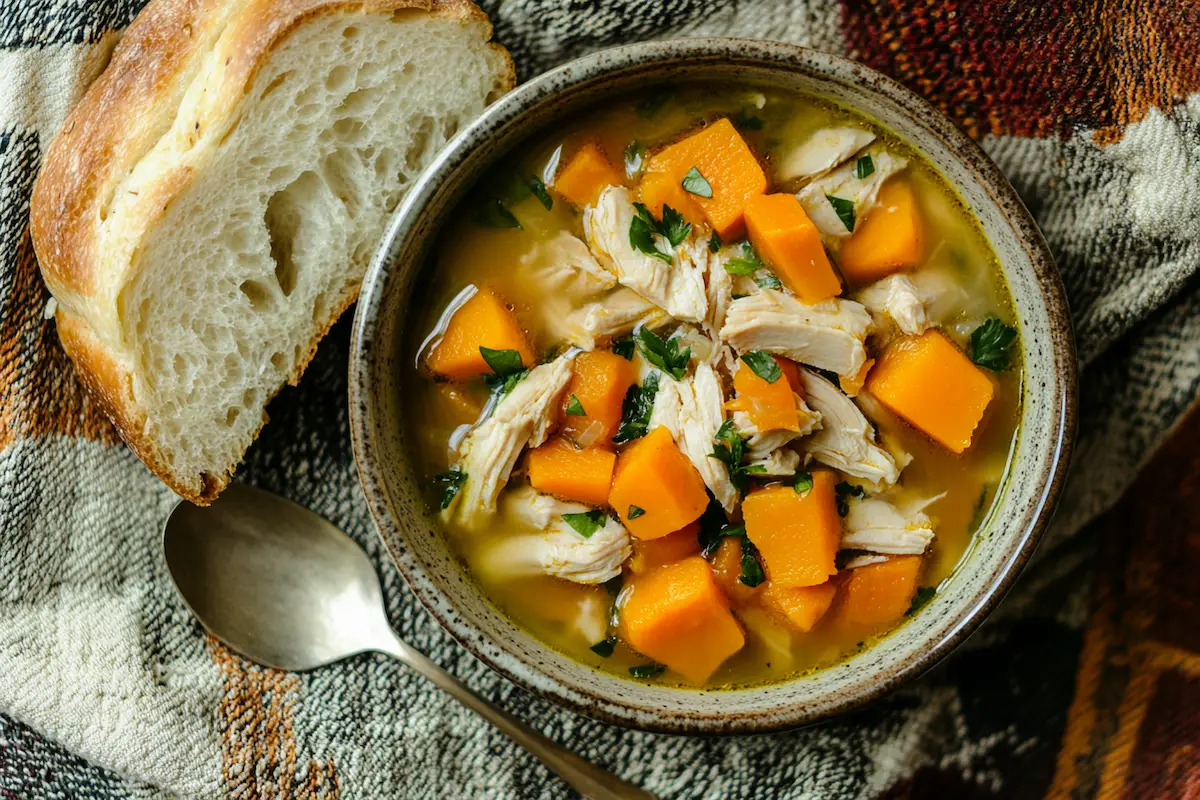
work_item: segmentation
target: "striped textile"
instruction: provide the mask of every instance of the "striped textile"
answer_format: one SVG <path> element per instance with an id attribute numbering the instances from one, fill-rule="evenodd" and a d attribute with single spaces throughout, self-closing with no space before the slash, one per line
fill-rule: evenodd
<path id="1" fill-rule="evenodd" d="M 596 48 L 647 38 L 725 34 L 783 40 L 846 54 L 893 75 L 937 104 L 979 140 L 1011 179 L 1046 234 L 1069 291 L 1084 369 L 1077 465 L 1055 526 L 1017 589 L 972 641 L 930 675 L 863 712 L 813 729 L 773 736 L 696 740 L 639 734 L 595 723 L 518 692 L 460 649 L 419 607 L 380 550 L 356 483 L 348 435 L 345 382 L 349 320 L 334 328 L 299 386 L 284 391 L 238 477 L 296 498 L 334 521 L 362 543 L 379 567 L 392 619 L 402 635 L 476 689 L 603 766 L 672 798 L 1151 796 L 1196 796 L 1200 745 L 1200 598 L 1158 566 L 1200 565 L 1194 522 L 1172 537 L 1195 511 L 1199 426 L 1192 422 L 1181 473 L 1160 466 L 1138 485 L 1155 513 L 1120 512 L 1100 525 L 1087 524 L 1117 500 L 1197 396 L 1200 381 L 1200 174 L 1200 3 L 1143 0 L 1032 2 L 1013 0 L 606 0 L 491 0 L 484 4 L 524 78 Z M 50 321 L 27 230 L 29 192 L 44 148 L 141 4 L 139 0 L 0 0 L 0 798 L 236 797 L 333 798 L 565 797 L 568 793 L 531 758 L 399 665 L 371 655 L 303 676 L 251 667 L 208 638 L 175 599 L 161 560 L 157 535 L 174 497 L 127 451 L 78 386 Z M 1101 590 L 1088 611 L 1099 540 L 1105 541 Z M 1168 714 L 1169 726 L 1146 727 L 1147 708 Z M 1145 537 L 1155 548 L 1131 550 L 1130 537 Z"/>

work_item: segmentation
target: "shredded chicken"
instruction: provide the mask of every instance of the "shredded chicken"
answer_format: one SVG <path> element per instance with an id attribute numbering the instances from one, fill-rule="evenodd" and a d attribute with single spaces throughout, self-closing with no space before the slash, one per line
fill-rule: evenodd
<path id="1" fill-rule="evenodd" d="M 841 547 L 847 549 L 864 550 L 888 555 L 918 555 L 923 553 L 932 541 L 934 536 L 933 523 L 923 511 L 910 511 L 906 513 L 888 501 L 876 497 L 850 503 L 844 523 Z"/>
<path id="2" fill-rule="evenodd" d="M 855 376 L 866 361 L 865 340 L 871 328 L 871 317 L 862 305 L 854 301 L 837 298 L 810 305 L 775 290 L 763 290 L 755 294 L 735 300 L 731 303 L 720 337 L 738 351 L 763 350 L 781 355 L 796 361 L 845 376 Z"/>
<path id="3" fill-rule="evenodd" d="M 887 561 L 889 557 L 876 554 L 864 554 L 855 557 L 846 562 L 844 569 L 851 570 Z"/>
<path id="4" fill-rule="evenodd" d="M 850 236 L 852 232 L 838 215 L 828 197 L 836 197 L 853 202 L 855 220 L 860 222 L 875 205 L 879 189 L 889 177 L 907 166 L 907 158 L 890 154 L 880 142 L 869 147 L 865 154 L 871 157 L 874 170 L 864 178 L 856 178 L 856 161 L 848 162 L 824 176 L 814 180 L 798 192 L 797 196 L 809 217 L 817 228 L 827 246 L 836 248 L 844 238 Z"/>
<path id="5" fill-rule="evenodd" d="M 709 253 L 706 245 L 693 234 L 673 252 L 669 243 L 661 236 L 653 236 L 659 251 L 673 255 L 669 264 L 635 249 L 630 240 L 630 226 L 636 214 L 630 189 L 612 185 L 602 191 L 595 205 L 585 208 L 583 224 L 587 241 L 598 261 L 616 277 L 618 281 L 677 319 L 698 323 L 706 318 L 707 304 L 704 278 L 708 267 Z"/>
<path id="6" fill-rule="evenodd" d="M 680 418 L 682 407 L 680 383 L 667 376 L 660 373 L 658 390 L 655 396 L 651 414 L 648 423 L 647 430 L 652 430 L 658 427 L 665 427 L 678 444 L 680 437 Z"/>
<path id="7" fill-rule="evenodd" d="M 578 297 L 590 296 L 614 288 L 617 283 L 616 278 L 599 264 L 584 241 L 566 231 L 560 231 L 553 237 L 535 243 L 531 249 L 520 257 L 520 264 L 527 269 L 532 277 L 550 290 L 570 293 Z"/>
<path id="8" fill-rule="evenodd" d="M 497 403 L 491 415 L 465 437 L 459 446 L 459 468 L 466 473 L 466 478 L 454 502 L 445 513 L 455 514 L 464 527 L 478 531 L 495 512 L 498 493 L 507 481 L 520 454 L 526 446 L 535 447 L 544 442 L 557 419 L 557 402 L 570 377 L 574 353 L 566 353 L 549 363 L 534 368 Z"/>
<path id="9" fill-rule="evenodd" d="M 746 443 L 746 452 L 751 461 L 758 461 L 768 458 L 772 451 L 779 449 L 795 439 L 808 435 L 821 426 L 821 415 L 812 410 L 800 395 L 793 394 L 796 404 L 799 421 L 798 430 L 776 429 L 760 431 L 752 422 L 749 414 L 739 410 L 732 413 L 733 424 L 741 436 L 748 437 Z"/>
<path id="10" fill-rule="evenodd" d="M 873 283 L 856 293 L 853 298 L 861 303 L 872 315 L 877 329 L 884 330 L 889 318 L 903 334 L 910 335 L 920 335 L 930 326 L 923 303 L 912 281 L 906 275 L 892 275 Z"/>
<path id="11" fill-rule="evenodd" d="M 868 419 L 876 426 L 878 443 L 889 453 L 901 471 L 913 461 L 913 456 L 904 447 L 899 436 L 894 432 L 899 423 L 897 417 L 889 411 L 869 392 L 861 391 L 854 398 L 854 402 Z"/>
<path id="12" fill-rule="evenodd" d="M 873 428 L 852 400 L 826 379 L 802 367 L 799 371 L 805 391 L 805 401 L 821 415 L 822 427 L 804 440 L 805 450 L 811 457 L 836 469 L 879 485 L 893 485 L 899 477 L 899 470 L 891 455 L 875 443 L 875 433 Z"/>
<path id="13" fill-rule="evenodd" d="M 664 311 L 643 298 L 631 289 L 621 287 L 605 296 L 564 314 L 559 311 L 552 320 L 546 313 L 547 328 L 556 334 L 558 338 L 582 349 L 593 350 L 600 339 L 627 335 L 639 326 L 657 328 L 670 321 L 670 316 Z"/>
<path id="14" fill-rule="evenodd" d="M 812 177 L 835 167 L 875 140 L 875 134 L 868 130 L 850 127 L 837 127 L 818 129 L 804 141 L 778 160 L 777 180 L 781 182 Z"/>
<path id="15" fill-rule="evenodd" d="M 675 383 L 679 397 L 679 415 L 677 445 L 693 464 L 716 499 L 728 513 L 737 507 L 739 493 L 732 483 L 727 469 L 721 462 L 711 457 L 715 436 L 724 420 L 724 399 L 720 383 L 713 369 L 708 364 L 698 364 L 693 377 Z"/>
<path id="16" fill-rule="evenodd" d="M 760 467 L 764 470 L 757 474 L 772 476 L 792 476 L 800 465 L 800 455 L 795 451 L 786 447 L 779 447 L 767 454 L 764 458 L 758 459 L 751 458 L 747 466 Z"/>

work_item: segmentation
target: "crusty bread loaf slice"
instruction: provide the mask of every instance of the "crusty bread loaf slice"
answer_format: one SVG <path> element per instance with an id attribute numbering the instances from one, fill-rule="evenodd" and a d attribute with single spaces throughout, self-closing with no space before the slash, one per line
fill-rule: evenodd
<path id="1" fill-rule="evenodd" d="M 202 505 L 217 497 L 266 419 L 265 405 L 286 381 L 296 383 L 323 335 L 352 302 L 385 222 L 416 177 L 451 136 L 515 83 L 511 59 L 503 48 L 491 43 L 488 17 L 464 0 L 153 0 L 126 31 L 107 68 L 71 115 L 47 153 L 32 200 L 32 237 L 45 279 L 57 301 L 57 329 L 83 380 L 139 457 L 181 496 Z"/>

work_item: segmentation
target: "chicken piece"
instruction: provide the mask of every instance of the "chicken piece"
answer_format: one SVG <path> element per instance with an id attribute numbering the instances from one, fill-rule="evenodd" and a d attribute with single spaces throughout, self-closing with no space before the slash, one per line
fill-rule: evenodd
<path id="1" fill-rule="evenodd" d="M 828 174 L 814 180 L 798 192 L 797 196 L 806 213 L 817 228 L 826 246 L 836 249 L 844 238 L 849 237 L 852 232 L 838 215 L 828 197 L 840 198 L 854 203 L 854 219 L 860 222 L 875 205 L 879 189 L 887 179 L 907 166 L 908 158 L 891 154 L 881 142 L 869 147 L 864 154 L 871 157 L 874 170 L 867 176 L 863 178 L 856 177 L 856 161 L 847 162 Z"/>
<path id="2" fill-rule="evenodd" d="M 495 512 L 497 499 L 523 449 L 540 445 L 547 437 L 558 418 L 558 401 L 570 377 L 575 353 L 565 353 L 550 363 L 535 367 L 496 404 L 490 416 L 468 434 L 459 445 L 459 467 L 467 476 L 455 500 L 444 513 L 454 515 L 465 528 L 475 530 L 481 529 Z"/>
<path id="3" fill-rule="evenodd" d="M 733 411 L 732 418 L 739 434 L 748 438 L 746 442 L 746 452 L 751 461 L 757 461 L 765 459 L 774 451 L 797 438 L 808 435 L 821 426 L 821 416 L 810 408 L 803 398 L 793 393 L 796 402 L 799 419 L 799 428 L 795 431 L 784 429 L 776 429 L 760 431 L 751 420 L 749 414 L 743 411 Z"/>
<path id="4" fill-rule="evenodd" d="M 735 300 L 731 303 L 721 337 L 738 351 L 763 350 L 848 377 L 856 376 L 866 360 L 865 340 L 871 329 L 871 317 L 862 304 L 849 300 L 835 298 L 811 305 L 802 303 L 794 297 L 775 290 L 762 290 L 755 294 Z"/>
<path id="5" fill-rule="evenodd" d="M 676 443 L 696 468 L 709 490 L 727 512 L 731 512 L 736 508 L 739 494 L 732 482 L 725 466 L 718 460 L 710 457 L 717 432 L 724 421 L 724 398 L 720 382 L 711 366 L 702 363 L 698 365 L 692 377 L 676 383 L 680 402 L 678 433 Z"/>
<path id="6" fill-rule="evenodd" d="M 856 293 L 853 297 L 871 313 L 877 330 L 886 330 L 889 318 L 903 334 L 913 336 L 921 334 L 930 326 L 922 300 L 915 286 L 907 276 L 896 274 L 875 282 Z"/>
<path id="7" fill-rule="evenodd" d="M 599 584 L 620 575 L 622 563 L 633 553 L 629 535 L 621 524 L 610 516 L 605 516 L 603 525 L 586 539 L 558 514 L 543 531 L 517 534 L 501 539 L 482 553 L 478 561 L 490 575 L 511 578 L 544 574 L 583 584 Z M 584 513 L 592 509 L 581 507 L 582 511 L 568 511 L 564 513 Z M 593 642 L 604 637 L 602 632 Z M 572 508 L 576 504 L 562 504 Z"/>
<path id="8" fill-rule="evenodd" d="M 787 447 L 780 447 L 770 452 L 764 457 L 760 459 L 750 458 L 749 466 L 760 467 L 764 470 L 758 474 L 773 476 L 790 476 L 794 474 L 800 465 L 800 457 L 797 452 Z"/>
<path id="9" fill-rule="evenodd" d="M 808 178 L 834 168 L 875 140 L 875 134 L 868 130 L 852 127 L 821 128 L 810 135 L 805 141 L 777 160 L 780 165 L 777 171 L 777 181 L 781 183 L 795 179 Z"/>
<path id="10" fill-rule="evenodd" d="M 905 449 L 899 436 L 894 432 L 895 428 L 904 424 L 896 415 L 882 405 L 874 396 L 867 392 L 861 390 L 854 398 L 855 403 L 863 413 L 876 427 L 878 443 L 889 453 L 901 471 L 913 461 L 914 456 Z"/>
<path id="11" fill-rule="evenodd" d="M 728 248 L 724 248 L 710 257 L 706 288 L 708 309 L 704 325 L 707 330 L 716 333 L 723 327 L 728 308 L 733 299 L 734 287 L 733 276 L 724 267 L 726 261 Z"/>
<path id="12" fill-rule="evenodd" d="M 876 497 L 850 503 L 844 522 L 844 530 L 841 540 L 841 548 L 862 550 L 891 555 L 919 555 L 924 553 L 934 536 L 933 523 L 923 511 L 917 510 L 906 513 L 888 501 Z"/>
<path id="13" fill-rule="evenodd" d="M 664 237 L 653 235 L 657 249 L 672 256 L 669 264 L 634 248 L 630 240 L 630 226 L 636 214 L 631 190 L 620 186 L 610 186 L 602 191 L 595 205 L 585 208 L 583 223 L 588 244 L 601 265 L 610 271 L 620 282 L 677 319 L 698 323 L 706 318 L 707 304 L 704 279 L 708 268 L 709 254 L 706 244 L 693 234 L 674 251 Z"/>
<path id="14" fill-rule="evenodd" d="M 889 559 L 887 556 L 876 554 L 862 554 L 851 559 L 845 564 L 844 569 L 850 570 L 885 562 Z"/>
<path id="15" fill-rule="evenodd" d="M 822 427 L 804 440 L 805 451 L 813 458 L 838 470 L 881 486 L 891 486 L 899 478 L 899 470 L 891 455 L 875 443 L 875 431 L 854 402 L 829 381 L 802 366 L 799 371 L 807 403 L 820 414 Z"/>
<path id="16" fill-rule="evenodd" d="M 666 312 L 644 299 L 631 289 L 620 287 L 606 296 L 565 313 L 559 308 L 544 313 L 546 328 L 554 337 L 586 350 L 594 350 L 598 340 L 627 335 L 640 325 L 654 329 L 670 321 L 670 316 Z"/>
<path id="17" fill-rule="evenodd" d="M 682 407 L 682 402 L 680 392 L 680 382 L 676 381 L 664 374 L 659 373 L 659 387 L 654 399 L 650 418 L 648 422 L 647 431 L 652 430 L 658 427 L 665 427 L 670 433 L 678 445 L 680 437 L 680 418 Z"/>
<path id="18" fill-rule="evenodd" d="M 521 256 L 520 263 L 532 278 L 549 290 L 581 297 L 592 296 L 611 289 L 617 285 L 617 279 L 599 264 L 584 241 L 566 231 L 559 231 L 555 236 L 535 243 L 531 250 Z"/>

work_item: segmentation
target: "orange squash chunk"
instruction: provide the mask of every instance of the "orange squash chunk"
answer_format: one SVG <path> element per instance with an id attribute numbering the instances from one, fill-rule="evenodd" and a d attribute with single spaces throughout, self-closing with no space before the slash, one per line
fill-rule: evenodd
<path id="1" fill-rule="evenodd" d="M 915 267 L 919 264 L 923 253 L 923 225 L 917 199 L 910 185 L 905 180 L 889 180 L 879 190 L 877 206 L 869 212 L 842 246 L 839 255 L 839 265 L 843 276 L 850 285 L 856 287 L 866 285 L 896 272 Z"/>
<path id="2" fill-rule="evenodd" d="M 636 380 L 637 374 L 632 362 L 611 352 L 594 351 L 579 354 L 574 361 L 572 377 L 563 395 L 560 417 L 562 433 L 575 440 L 582 434 L 591 434 L 593 444 L 607 444 L 619 426 L 622 416 L 622 404 L 627 391 Z M 586 413 L 581 416 L 567 414 L 572 397 L 576 397 Z"/>
<path id="3" fill-rule="evenodd" d="M 512 312 L 501 298 L 488 288 L 482 286 L 453 314 L 442 336 L 427 357 L 427 366 L 434 373 L 455 380 L 465 380 L 491 371 L 480 351 L 480 346 L 502 351 L 509 349 L 519 351 L 523 364 L 528 367 L 536 362 L 526 336 Z"/>
<path id="4" fill-rule="evenodd" d="M 681 529 L 660 538 L 648 540 L 635 540 L 633 544 L 633 553 L 628 563 L 631 570 L 636 574 L 644 574 L 655 568 L 679 561 L 689 556 L 696 555 L 700 550 L 698 535 L 700 530 L 698 522 L 693 522 Z"/>
<path id="5" fill-rule="evenodd" d="M 619 635 L 632 648 L 669 668 L 694 684 L 703 684 L 726 659 L 741 649 L 745 641 L 743 630 L 731 612 L 727 600 L 716 583 L 708 563 L 700 556 L 693 556 L 634 578 L 631 583 L 632 589 L 620 609 Z"/>
<path id="6" fill-rule="evenodd" d="M 994 395 L 995 389 L 991 379 L 939 331 L 932 329 L 919 336 L 902 339 L 889 346 L 868 375 L 866 389 L 892 411 L 953 452 L 962 454 L 971 444 L 973 435 Z"/>
<path id="7" fill-rule="evenodd" d="M 844 393 L 851 397 L 856 397 L 862 390 L 864 386 L 871 369 L 875 363 L 875 359 L 867 359 L 856 375 L 851 378 L 839 378 L 840 387 Z"/>
<path id="8" fill-rule="evenodd" d="M 745 412 L 758 430 L 762 431 L 779 429 L 799 431 L 799 416 L 791 384 L 784 373 L 773 383 L 759 376 L 745 362 L 740 362 L 734 377 L 734 386 L 737 396 L 735 401 L 737 409 Z M 735 408 L 732 403 L 726 407 Z M 786 361 L 776 358 L 777 362 Z"/>
<path id="9" fill-rule="evenodd" d="M 553 187 L 558 193 L 577 206 L 586 206 L 594 203 L 602 190 L 607 186 L 622 184 L 623 176 L 608 160 L 594 142 L 588 142 L 578 149 L 566 164 L 561 167 L 555 177 Z"/>
<path id="10" fill-rule="evenodd" d="M 835 559 L 841 536 L 841 521 L 837 513 L 834 486 L 837 480 L 830 470 L 815 470 L 813 474 L 813 488 L 805 495 L 798 494 L 791 486 L 778 484 L 749 492 L 743 503 L 743 515 L 748 538 L 758 548 L 769 580 L 778 589 L 822 584 L 836 573 Z"/>
<path id="11" fill-rule="evenodd" d="M 775 360 L 779 365 L 793 392 L 803 398 L 805 394 L 800 378 L 798 366 L 795 362 L 787 358 L 780 356 L 775 356 Z"/>
<path id="12" fill-rule="evenodd" d="M 798 631 L 808 633 L 829 610 L 837 592 L 837 584 L 831 580 L 818 585 L 801 587 L 781 588 L 770 583 L 766 584 L 761 596 L 763 605 Z"/>
<path id="13" fill-rule="evenodd" d="M 618 456 L 609 501 L 630 533 L 641 539 L 654 539 L 676 531 L 699 518 L 707 506 L 708 498 L 703 480 L 686 456 L 677 448 L 669 431 L 661 425 L 626 447 Z M 642 509 L 643 513 L 631 519 L 630 512 L 633 507 Z"/>
<path id="14" fill-rule="evenodd" d="M 742 606 L 749 602 L 757 592 L 758 588 L 745 585 L 738 580 L 742 574 L 742 549 L 740 537 L 724 537 L 712 558 L 712 568 L 717 583 L 734 604 Z"/>
<path id="15" fill-rule="evenodd" d="M 750 240 L 758 254 L 779 278 L 783 284 L 805 303 L 813 304 L 841 294 L 841 283 L 826 253 L 817 229 L 808 217 L 795 196 L 787 193 L 757 196 L 748 202 L 745 209 L 745 218 Z"/>
<path id="16" fill-rule="evenodd" d="M 561 436 L 555 436 L 529 452 L 526 463 L 529 479 L 532 486 L 541 492 L 565 499 L 602 507 L 607 503 L 617 455 L 607 449 L 599 446 L 577 449 L 573 443 Z"/>
<path id="17" fill-rule="evenodd" d="M 689 222 L 698 222 L 697 213 L 726 241 L 737 238 L 745 228 L 743 214 L 747 202 L 766 191 L 768 185 L 766 176 L 753 153 L 729 120 L 723 118 L 653 155 L 647 160 L 646 172 L 640 187 L 642 200 L 656 217 L 661 218 L 664 203 L 681 212 Z M 712 198 L 705 198 L 682 190 L 682 179 L 694 166 L 712 187 Z"/>
<path id="18" fill-rule="evenodd" d="M 922 556 L 891 557 L 888 561 L 849 570 L 849 576 L 842 584 L 837 612 L 839 620 L 854 626 L 875 626 L 893 622 L 901 618 L 909 609 L 917 588 L 917 578 L 922 562 Z"/>

